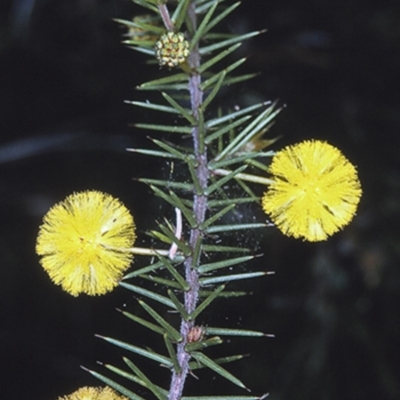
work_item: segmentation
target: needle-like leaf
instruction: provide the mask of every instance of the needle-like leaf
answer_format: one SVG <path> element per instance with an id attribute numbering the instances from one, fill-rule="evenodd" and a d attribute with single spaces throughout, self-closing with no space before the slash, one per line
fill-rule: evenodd
<path id="1" fill-rule="evenodd" d="M 133 314 L 118 309 L 122 314 L 128 318 L 153 331 L 159 334 L 163 335 L 165 330 L 158 325 L 156 325 L 137 316 Z"/>
<path id="2" fill-rule="evenodd" d="M 173 366 L 172 362 L 169 358 L 152 351 L 147 350 L 137 346 L 132 345 L 128 343 L 107 337 L 99 335 L 95 335 L 95 336 L 104 340 L 111 344 L 144 357 L 157 362 L 169 368 Z"/>
<path id="3" fill-rule="evenodd" d="M 265 30 L 261 30 L 263 31 L 258 31 L 252 32 L 234 37 L 226 40 L 215 43 L 211 45 L 200 48 L 200 54 L 205 55 L 222 48 L 227 47 L 235 43 L 241 42 L 250 38 L 258 35 L 265 32 Z"/>
<path id="4" fill-rule="evenodd" d="M 159 400 L 167 400 L 168 396 L 166 395 L 168 394 L 163 391 L 161 391 L 159 387 L 154 384 L 153 383 L 133 362 L 126 358 L 124 358 L 124 360 L 127 365 L 137 376 L 144 384 L 144 386 L 150 390 Z"/>
<path id="5" fill-rule="evenodd" d="M 241 264 L 251 260 L 255 258 L 257 256 L 250 255 L 252 256 L 246 256 L 229 259 L 227 259 L 216 262 L 209 263 L 201 265 L 198 269 L 201 275 L 202 274 L 214 271 L 220 269 L 229 267 L 235 265 Z"/>
<path id="6" fill-rule="evenodd" d="M 101 374 L 94 371 L 81 366 L 81 368 L 90 373 L 90 374 L 106 384 L 120 393 L 126 396 L 131 400 L 145 400 L 145 399 L 129 390 L 125 388 L 125 387 L 110 379 Z"/>
<path id="7" fill-rule="evenodd" d="M 236 274 L 222 276 L 218 276 L 206 278 L 200 278 L 200 283 L 203 285 L 207 285 L 221 283 L 226 283 L 232 281 L 255 278 L 263 276 L 270 274 L 273 272 L 269 272 L 259 271 L 257 272 L 252 272 L 248 273 Z"/>
<path id="8" fill-rule="evenodd" d="M 182 337 L 178 331 L 170 324 L 159 314 L 151 307 L 148 305 L 143 301 L 139 301 L 139 303 L 148 313 L 161 327 L 163 327 L 168 335 L 173 341 L 178 342 L 182 340 Z"/>
<path id="9" fill-rule="evenodd" d="M 126 283 L 124 282 L 120 282 L 119 285 L 131 291 L 141 295 L 145 296 L 162 304 L 166 305 L 171 308 L 175 310 L 175 307 L 172 301 L 168 298 L 159 294 L 135 285 Z"/>
<path id="10" fill-rule="evenodd" d="M 224 289 L 226 285 L 222 285 L 217 288 L 199 305 L 188 317 L 189 320 L 195 320 L 201 312 L 205 310 L 219 295 Z"/>
<path id="11" fill-rule="evenodd" d="M 204 365 L 220 375 L 226 379 L 230 381 L 236 385 L 247 390 L 248 390 L 244 384 L 237 378 L 225 369 L 204 354 L 200 352 L 192 352 L 191 355 L 198 361 Z"/>

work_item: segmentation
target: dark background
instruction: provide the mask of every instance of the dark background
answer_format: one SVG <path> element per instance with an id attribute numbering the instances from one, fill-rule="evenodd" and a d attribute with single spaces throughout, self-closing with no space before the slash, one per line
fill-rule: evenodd
<path id="1" fill-rule="evenodd" d="M 213 312 L 202 315 L 200 323 L 262 330 L 276 334 L 276 339 L 234 339 L 222 350 L 223 354 L 252 353 L 251 357 L 230 367 L 256 394 L 269 392 L 272 400 L 400 399 L 399 308 L 400 304 L 399 231 L 400 187 L 398 157 L 400 122 L 400 8 L 399 1 L 346 0 L 246 0 L 227 25 L 234 32 L 268 28 L 268 32 L 246 44 L 239 54 L 251 56 L 241 72 L 262 72 L 256 79 L 229 89 L 220 100 L 225 106 L 244 105 L 257 101 L 278 99 L 287 106 L 270 134 L 283 137 L 273 148 L 311 138 L 326 140 L 341 149 L 358 168 L 364 192 L 357 215 L 352 224 L 327 242 L 310 244 L 284 237 L 274 227 L 255 237 L 241 238 L 265 254 L 249 267 L 275 270 L 277 275 L 243 285 L 254 295 L 228 302 L 222 300 L 215 304 Z M 119 358 L 126 353 L 93 337 L 95 332 L 162 350 L 162 342 L 114 312 L 116 307 L 126 307 L 129 311 L 141 313 L 132 294 L 121 289 L 101 298 L 71 297 L 53 285 L 40 267 L 34 249 L 38 226 L 49 207 L 74 191 L 97 188 L 120 198 L 134 213 L 139 233 L 138 245 L 146 244 L 143 233 L 154 226 L 154 220 L 172 212 L 155 201 L 147 188 L 131 179 L 139 176 L 168 177 L 168 167 L 124 151 L 125 147 L 146 146 L 146 132 L 127 127 L 132 122 L 154 122 L 152 115 L 122 103 L 127 99 L 140 98 L 134 86 L 161 73 L 156 65 L 145 65 L 145 57 L 120 45 L 122 30 L 111 18 L 131 18 L 136 9 L 130 2 L 122 0 L 7 0 L 0 3 L 0 315 L 1 399 L 53 400 L 84 385 L 99 385 L 97 381 L 78 367 L 82 365 L 104 372 L 97 360 L 123 365 Z M 239 389 L 210 373 L 199 373 L 200 380 L 188 379 L 189 393 L 241 393 Z M 148 373 L 167 385 L 169 373 L 130 354 Z M 252 220 L 253 210 L 245 207 L 239 211 L 244 220 Z M 140 388 L 121 381 L 147 398 Z M 137 265 L 144 266 L 146 260 L 137 258 Z"/>

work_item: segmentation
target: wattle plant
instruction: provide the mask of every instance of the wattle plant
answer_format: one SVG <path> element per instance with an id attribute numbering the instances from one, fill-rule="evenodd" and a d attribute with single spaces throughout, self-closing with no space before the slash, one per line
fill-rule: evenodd
<path id="1" fill-rule="evenodd" d="M 284 234 L 312 241 L 324 240 L 350 222 L 356 211 L 362 190 L 355 169 L 335 147 L 319 141 L 306 141 L 275 153 L 265 149 L 275 141 L 264 138 L 280 109 L 268 101 L 233 110 L 225 109 L 218 101 L 219 92 L 251 78 L 255 75 L 237 73 L 245 58 L 230 63 L 231 56 L 242 42 L 262 33 L 258 31 L 242 34 L 219 32 L 220 25 L 240 4 L 227 1 L 203 0 L 131 0 L 144 8 L 144 13 L 130 20 L 117 20 L 128 29 L 125 44 L 149 57 L 149 64 L 157 78 L 142 84 L 137 88 L 153 100 L 127 102 L 134 106 L 163 114 L 163 123 L 135 122 L 136 127 L 150 131 L 151 141 L 148 148 L 127 149 L 137 157 L 150 157 L 175 165 L 168 180 L 141 177 L 140 181 L 148 185 L 157 196 L 168 204 L 173 220 L 164 219 L 149 234 L 158 245 L 150 249 L 132 247 L 136 235 L 133 219 L 123 205 L 111 196 L 94 191 L 74 194 L 50 210 L 44 221 L 38 238 L 37 249 L 42 264 L 54 282 L 73 295 L 84 293 L 91 295 L 103 294 L 118 284 L 136 295 L 148 318 L 141 318 L 124 309 L 123 316 L 159 335 L 165 350 L 160 353 L 109 337 L 98 337 L 135 355 L 124 357 L 125 369 L 104 363 L 102 372 L 87 370 L 93 375 L 125 397 L 134 400 L 144 399 L 135 390 L 149 398 L 176 400 L 247 400 L 264 398 L 268 394 L 250 395 L 245 384 L 229 371 L 229 363 L 244 358 L 239 353 L 214 359 L 208 352 L 209 347 L 222 345 L 226 336 L 258 337 L 262 341 L 269 335 L 263 332 L 224 326 L 201 326 L 196 322 L 201 314 L 218 299 L 225 301 L 247 293 L 231 289 L 230 282 L 264 277 L 273 272 L 264 267 L 256 271 L 243 270 L 243 265 L 256 257 L 254 250 L 243 245 L 238 238 L 234 246 L 223 241 L 231 232 L 264 229 L 272 224 L 268 221 L 227 223 L 227 217 L 240 204 L 247 203 L 264 211 Z M 229 382 L 226 395 L 183 396 L 189 374 L 201 375 L 203 369 L 209 369 Z M 168 387 L 161 387 L 156 374 L 146 375 L 138 363 L 145 358 L 170 371 L 171 379 Z M 65 399 L 103 399 L 100 389 L 84 388 Z M 134 254 L 149 257 L 147 265 L 123 275 Z M 176 327 L 164 317 L 171 312 L 178 314 L 180 321 Z M 107 399 L 122 398 L 112 391 Z M 154 216 L 154 220 L 160 221 L 164 216 Z M 142 281 L 150 282 L 144 288 Z"/>

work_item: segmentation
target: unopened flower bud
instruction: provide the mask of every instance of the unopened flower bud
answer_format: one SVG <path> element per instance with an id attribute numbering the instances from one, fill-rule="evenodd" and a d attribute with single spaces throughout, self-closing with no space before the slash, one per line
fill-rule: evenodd
<path id="1" fill-rule="evenodd" d="M 189 42 L 185 38 L 183 33 L 175 33 L 171 31 L 167 33 L 162 35 L 155 45 L 156 56 L 159 62 L 160 66 L 166 65 L 169 67 L 175 67 L 185 62 L 190 53 L 189 46 Z"/>

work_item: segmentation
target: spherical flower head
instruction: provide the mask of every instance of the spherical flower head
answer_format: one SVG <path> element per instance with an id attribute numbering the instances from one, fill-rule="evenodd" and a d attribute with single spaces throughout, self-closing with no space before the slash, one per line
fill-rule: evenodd
<path id="1" fill-rule="evenodd" d="M 133 245 L 135 238 L 135 226 L 133 218 L 129 211 L 121 202 L 110 195 L 96 191 L 85 191 L 70 195 L 63 201 L 53 206 L 45 216 L 37 237 L 36 252 L 41 258 L 40 263 L 55 284 L 61 285 L 62 289 L 74 296 L 84 293 L 91 295 L 100 295 L 111 291 L 118 283 L 123 273 L 130 265 L 132 258 L 132 253 L 128 250 Z"/>
<path id="2" fill-rule="evenodd" d="M 159 62 L 160 66 L 166 65 L 171 68 L 179 65 L 185 62 L 187 58 L 190 54 L 189 46 L 189 42 L 185 39 L 184 34 L 179 32 L 175 33 L 170 31 L 162 35 L 155 45 L 156 56 Z"/>
<path id="3" fill-rule="evenodd" d="M 285 235 L 304 239 L 312 242 L 325 240 L 350 222 L 355 214 L 362 192 L 356 169 L 343 155 L 337 148 L 325 142 L 313 140 L 286 147 L 275 155 L 269 168 L 273 182 L 262 198 L 262 207 L 276 225 Z"/>
<path id="4" fill-rule="evenodd" d="M 99 387 L 83 387 L 68 396 L 59 397 L 58 400 L 128 400 L 128 397 L 118 395 L 115 391 L 108 387 L 103 388 Z"/>

